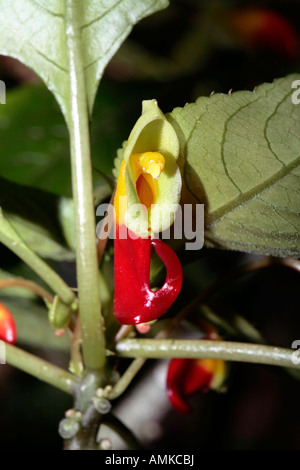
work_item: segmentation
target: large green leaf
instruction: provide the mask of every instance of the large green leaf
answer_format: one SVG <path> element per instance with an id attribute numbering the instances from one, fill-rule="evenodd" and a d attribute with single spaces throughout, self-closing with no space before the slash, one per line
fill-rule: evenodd
<path id="1" fill-rule="evenodd" d="M 68 131 L 59 109 L 51 93 L 43 86 L 29 86 L 11 90 L 7 92 L 6 106 L 0 106 L 0 138 L 1 142 L 0 157 L 0 175 L 17 183 L 38 187 L 45 190 L 68 196 L 71 194 L 71 171 L 70 164 Z"/>
<path id="2" fill-rule="evenodd" d="M 63 212 L 64 203 L 64 199 L 38 189 L 23 186 L 6 180 L 0 177 L 0 207 L 3 211 L 6 217 L 28 246 L 36 253 L 45 258 L 50 258 L 56 260 L 74 260 L 75 256 L 73 252 L 67 249 L 61 229 L 65 215 Z"/>
<path id="3" fill-rule="evenodd" d="M 32 186 L 64 196 L 71 196 L 71 174 L 69 148 L 69 140 L 67 127 L 54 98 L 44 85 L 22 87 L 7 91 L 6 106 L 0 106 L 0 175 L 9 180 L 28 186 Z M 140 103 L 143 95 L 149 91 L 140 84 L 137 90 L 137 84 L 120 85 L 103 80 L 100 93 L 97 94 L 91 127 L 92 159 L 93 166 L 110 176 L 117 145 L 127 137 L 140 109 Z M 93 171 L 94 187 L 106 188 L 107 184 L 97 171 Z"/>
<path id="4" fill-rule="evenodd" d="M 199 98 L 196 103 L 187 105 L 183 108 L 176 108 L 168 117 L 175 127 L 181 140 L 181 154 L 180 163 L 186 188 L 198 202 L 205 204 L 205 242 L 209 246 L 247 251 L 278 256 L 300 256 L 300 106 L 292 103 L 292 84 L 300 75 L 295 74 L 258 87 L 254 92 L 242 91 L 226 95 L 218 94 Z"/>
<path id="5" fill-rule="evenodd" d="M 56 97 L 67 120 L 69 108 L 69 81 L 73 76 L 68 65 L 68 57 L 72 52 L 72 41 L 79 39 L 73 37 L 73 25 L 79 31 L 80 36 L 82 56 L 81 60 L 85 75 L 86 89 L 90 113 L 92 109 L 98 83 L 108 62 L 131 31 L 134 24 L 143 18 L 167 6 L 169 0 L 106 0 L 105 2 L 97 0 L 16 0 L 12 1 L 0 0 L 0 8 L 1 12 L 0 21 L 0 53 L 14 57 L 32 68 L 45 82 Z M 75 18 L 79 18 L 80 24 L 73 24 Z M 77 14 L 72 16 L 75 9 Z"/>

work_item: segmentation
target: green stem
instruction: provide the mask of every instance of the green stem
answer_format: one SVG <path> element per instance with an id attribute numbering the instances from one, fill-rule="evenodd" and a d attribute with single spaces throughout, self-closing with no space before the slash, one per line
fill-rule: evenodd
<path id="1" fill-rule="evenodd" d="M 84 415 L 88 409 L 95 408 L 91 404 L 92 399 L 95 395 L 97 388 L 104 385 L 103 377 L 101 373 L 97 371 L 88 371 L 90 370 L 84 372 L 84 374 L 78 386 L 75 391 L 75 404 L 74 408 L 79 411 L 81 411 Z"/>
<path id="2" fill-rule="evenodd" d="M 156 358 L 202 358 L 221 359 L 231 361 L 244 362 L 282 366 L 294 368 L 300 368 L 300 364 L 293 363 L 293 355 L 295 351 L 277 347 L 253 344 L 235 342 L 202 340 L 180 340 L 166 339 L 162 340 L 152 339 L 125 339 L 116 344 L 116 350 L 118 355 L 123 357 Z"/>
<path id="3" fill-rule="evenodd" d="M 109 312 L 109 307 L 112 301 L 112 295 L 109 289 L 106 279 L 103 274 L 101 270 L 99 269 L 98 273 L 99 289 L 101 302 L 103 318 L 105 318 L 106 319 Z"/>
<path id="4" fill-rule="evenodd" d="M 107 232 L 106 231 L 104 235 L 103 232 L 104 228 L 106 225 L 106 220 L 108 217 L 108 211 L 105 215 L 103 222 L 102 229 L 101 233 L 98 236 L 97 248 L 98 264 L 100 267 L 102 260 L 109 237 L 109 233 Z M 113 205 L 114 203 L 115 190 L 114 189 L 111 198 L 109 202 L 109 205 Z"/>
<path id="5" fill-rule="evenodd" d="M 222 282 L 227 280 L 228 276 L 221 281 L 217 281 L 203 291 L 194 299 L 177 315 L 154 337 L 161 340 L 167 338 L 178 326 L 181 321 L 199 304 L 214 294 L 218 287 L 222 286 Z M 280 260 L 276 258 L 264 257 L 242 266 L 239 270 L 232 273 L 230 279 L 234 279 L 239 275 L 247 273 L 276 264 L 281 264 L 300 271 L 300 261 L 290 258 Z M 137 357 L 130 365 L 114 387 L 109 396 L 110 400 L 116 399 L 123 394 L 146 361 L 146 357 Z M 204 306 L 207 319 L 220 325 L 232 334 L 236 334 L 236 330 L 228 323 L 214 314 L 208 307 Z M 263 338 L 259 334 L 253 327 L 250 332 L 251 336 L 249 333 L 250 324 L 246 324 L 241 325 L 240 322 L 245 320 L 236 315 L 235 318 L 236 324 L 239 320 L 239 328 L 243 327 L 244 334 L 247 326 L 247 336 L 253 341 L 262 342 Z M 125 337 L 131 327 L 126 326 L 122 326 L 115 338 L 114 343 L 117 343 Z M 248 363 L 251 360 L 247 359 Z"/>
<path id="6" fill-rule="evenodd" d="M 7 363 L 35 377 L 40 380 L 52 385 L 61 390 L 67 393 L 72 394 L 77 383 L 76 379 L 72 374 L 50 363 L 16 347 L 5 343 L 5 359 Z"/>
<path id="7" fill-rule="evenodd" d="M 96 242 L 96 230 L 94 209 L 90 147 L 89 123 L 86 86 L 82 53 L 81 32 L 80 28 L 83 12 L 83 2 L 76 2 L 72 0 L 66 0 L 67 43 L 69 74 L 69 88 L 70 106 L 68 120 L 70 136 L 72 172 L 72 180 L 75 218 L 77 251 L 76 255 L 79 298 L 79 308 L 82 330 L 82 344 L 84 361 L 87 368 L 101 371 L 105 363 L 105 345 L 98 280 L 98 272 Z"/>
<path id="8" fill-rule="evenodd" d="M 53 302 L 53 296 L 47 291 L 42 287 L 35 283 L 35 282 L 20 278 L 10 278 L 6 279 L 0 280 L 0 289 L 19 287 L 29 290 L 30 290 L 42 298 L 45 299 L 51 303 Z"/>
<path id="9" fill-rule="evenodd" d="M 74 293 L 55 271 L 54 271 L 35 253 L 30 249 L 0 210 L 0 241 L 28 265 L 31 269 L 37 273 L 60 298 L 65 305 L 71 305 L 75 299 Z"/>
<path id="10" fill-rule="evenodd" d="M 127 388 L 140 370 L 146 362 L 146 358 L 143 358 L 139 357 L 134 360 L 126 370 L 122 376 L 113 388 L 108 398 L 111 400 L 115 399 L 122 395 Z"/>
<path id="11" fill-rule="evenodd" d="M 97 442 L 97 438 L 98 432 L 102 417 L 96 410 L 93 405 L 90 405 L 85 411 L 81 424 L 80 431 L 71 439 L 66 439 L 64 442 L 64 450 L 99 450 L 99 446 Z"/>
<path id="12" fill-rule="evenodd" d="M 83 416 L 80 431 L 73 437 L 75 438 L 65 440 L 64 449 L 67 450 L 98 450 L 99 448 L 96 440 L 100 424 L 103 416 L 97 411 L 92 403 L 92 399 L 95 395 L 96 388 L 104 384 L 105 378 L 103 373 L 96 371 L 85 371 L 85 373 L 75 390 L 75 401 L 74 408 L 82 412 Z"/>
<path id="13" fill-rule="evenodd" d="M 80 377 L 83 375 L 84 369 L 83 365 L 81 352 L 82 334 L 80 321 L 80 317 L 77 316 L 73 332 L 71 339 L 71 352 L 70 350 L 71 356 L 70 369 L 76 376 Z"/>

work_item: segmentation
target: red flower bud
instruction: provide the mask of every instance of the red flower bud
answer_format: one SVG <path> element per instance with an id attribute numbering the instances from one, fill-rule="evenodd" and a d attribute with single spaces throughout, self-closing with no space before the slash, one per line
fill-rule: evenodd
<path id="1" fill-rule="evenodd" d="M 1 340 L 8 343 L 13 344 L 16 342 L 16 338 L 17 334 L 16 331 L 16 327 L 14 319 L 10 312 L 4 305 L 0 303 L 0 340 Z"/>
<path id="2" fill-rule="evenodd" d="M 167 395 L 171 403 L 175 410 L 183 414 L 189 414 L 192 410 L 188 402 L 188 398 L 196 392 L 207 392 L 211 389 L 218 389 L 224 381 L 226 367 L 223 360 L 201 359 L 177 359 L 177 358 L 170 361 L 167 377 Z"/>
<path id="3" fill-rule="evenodd" d="M 180 291 L 182 283 L 182 270 L 180 262 L 175 252 L 167 245 L 158 239 L 144 238 L 139 237 L 132 232 L 124 225 L 120 227 L 116 225 L 116 238 L 114 242 L 115 282 L 114 315 L 121 324 L 134 324 L 145 323 L 157 319 L 167 311 L 174 302 Z M 166 266 L 167 274 L 164 285 L 157 291 L 152 291 L 149 284 L 150 272 L 151 246 L 153 246 L 157 254 L 162 260 Z M 124 239 L 120 237 L 120 229 L 124 235 Z"/>
<path id="4" fill-rule="evenodd" d="M 175 410 L 183 414 L 187 414 L 192 411 L 187 399 L 196 392 L 207 392 L 211 389 L 218 390 L 224 382 L 226 375 L 226 364 L 223 360 L 203 359 L 176 359 L 170 360 L 167 376 L 167 395 L 171 403 Z M 205 339 L 214 340 L 220 339 L 217 331 L 212 325 L 201 319 L 196 322 L 206 334 Z"/>

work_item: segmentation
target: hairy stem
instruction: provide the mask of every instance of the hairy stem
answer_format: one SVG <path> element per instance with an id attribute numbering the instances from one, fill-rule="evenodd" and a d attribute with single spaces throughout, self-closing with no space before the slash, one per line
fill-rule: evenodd
<path id="1" fill-rule="evenodd" d="M 105 343 L 103 331 L 103 319 L 101 313 L 101 306 L 98 281 L 98 269 L 96 243 L 96 231 L 93 196 L 91 159 L 90 152 L 89 120 L 86 88 L 83 62 L 80 23 L 82 16 L 83 2 L 75 2 L 71 0 L 66 0 L 67 42 L 69 73 L 69 88 L 70 106 L 68 120 L 70 135 L 72 174 L 72 181 L 75 217 L 77 253 L 76 251 L 79 303 L 79 308 L 82 331 L 82 344 L 84 361 L 87 368 L 100 371 L 105 365 Z"/>
<path id="2" fill-rule="evenodd" d="M 123 357 L 156 358 L 202 358 L 221 359 L 231 361 L 244 362 L 282 366 L 294 368 L 300 368 L 300 364 L 293 362 L 293 355 L 296 351 L 277 347 L 253 344 L 235 342 L 202 340 L 180 340 L 166 339 L 162 340 L 154 339 L 125 339 L 116 344 L 116 350 L 118 355 Z"/>
<path id="3" fill-rule="evenodd" d="M 77 382 L 75 377 L 71 374 L 63 369 L 52 364 L 29 353 L 14 346 L 5 343 L 5 359 L 7 363 L 31 375 L 40 380 L 52 385 L 61 390 L 72 395 Z"/>

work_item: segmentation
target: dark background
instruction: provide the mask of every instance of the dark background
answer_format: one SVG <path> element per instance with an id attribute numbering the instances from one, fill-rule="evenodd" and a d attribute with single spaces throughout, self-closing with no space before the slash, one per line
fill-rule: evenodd
<path id="1" fill-rule="evenodd" d="M 98 93 L 91 129 L 94 165 L 110 176 L 116 150 L 125 139 L 140 113 L 141 100 L 155 98 L 164 112 L 193 101 L 200 95 L 208 96 L 212 91 L 226 93 L 230 90 L 252 89 L 257 85 L 300 70 L 299 40 L 300 32 L 300 6 L 298 1 L 230 1 L 172 0 L 169 8 L 142 21 L 135 27 L 127 42 L 108 67 Z M 146 445 L 152 449 L 295 449 L 300 448 L 299 409 L 299 381 L 288 371 L 272 367 L 243 364 L 236 364 L 231 367 L 226 394 L 211 393 L 193 398 L 194 414 L 185 418 L 170 410 L 165 413 L 161 425 L 164 433 Z M 290 348 L 293 341 L 300 339 L 299 318 L 299 273 L 282 266 L 275 266 L 242 277 L 223 289 L 210 300 L 210 306 L 222 317 L 230 319 L 234 311 L 250 322 L 269 344 Z M 0 366 L 0 440 L 2 449 L 61 449 L 61 440 L 57 433 L 58 422 L 72 405 L 71 398 L 49 386 L 8 366 Z M 184 304 L 208 284 L 243 263 L 256 258 L 239 253 L 203 249 L 198 259 L 184 265 L 184 286 L 180 297 L 179 306 Z M 237 32 L 230 22 L 240 7 L 256 9 L 258 17 L 276 11 L 289 25 L 283 30 L 269 23 L 265 32 L 267 39 L 256 40 L 245 37 L 244 28 Z M 16 121 L 11 141 L 16 140 L 21 147 L 23 141 L 22 121 L 26 125 L 27 114 L 33 126 L 49 111 L 58 124 L 63 125 L 57 106 L 45 90 L 45 104 L 42 111 L 36 102 L 27 104 L 26 113 L 13 117 Z M 0 78 L 6 82 L 11 93 L 29 84 L 39 84 L 34 74 L 16 62 L 2 57 L 0 61 Z M 50 171 L 54 171 L 51 165 L 45 171 L 49 177 L 29 174 L 27 183 L 59 194 L 70 195 L 70 178 L 66 176 L 57 181 Z M 60 365 L 67 366 L 67 355 L 40 347 L 30 350 Z M 18 260 L 2 247 L 0 251 L 1 267 L 7 271 L 20 272 Z M 23 184 L 22 173 L 29 168 L 5 166 L 0 163 L 0 175 Z M 68 167 L 67 136 L 63 134 L 60 163 L 55 172 L 63 165 L 63 174 L 67 175 Z M 70 282 L 74 282 L 74 263 L 65 263 L 57 266 Z M 140 374 L 142 380 L 152 364 Z M 51 145 L 45 140 L 40 145 Z"/>

